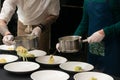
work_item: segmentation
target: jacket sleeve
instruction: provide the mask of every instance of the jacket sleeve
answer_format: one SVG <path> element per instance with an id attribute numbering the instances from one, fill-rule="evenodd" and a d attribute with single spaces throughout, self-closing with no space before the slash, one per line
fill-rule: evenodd
<path id="1" fill-rule="evenodd" d="M 103 29 L 106 37 L 115 36 L 120 35 L 120 20 L 119 22 L 110 26 L 106 27 Z"/>
<path id="2" fill-rule="evenodd" d="M 83 36 L 84 35 L 87 33 L 88 33 L 88 16 L 86 10 L 85 2 L 84 1 L 83 10 L 83 14 L 82 19 L 79 25 L 74 34 L 75 35 Z"/>
<path id="3" fill-rule="evenodd" d="M 48 14 L 49 14 L 47 18 L 46 16 L 46 19 L 40 24 L 43 24 L 45 26 L 50 25 L 56 21 L 59 16 L 60 8 L 60 4 L 59 0 L 51 0 L 48 10 Z"/>
<path id="4" fill-rule="evenodd" d="M 16 2 L 15 1 L 17 0 L 4 0 L 4 1 L 1 11 L 0 15 L 0 19 L 1 19 L 7 22 L 7 24 L 10 20 L 16 9 Z"/>

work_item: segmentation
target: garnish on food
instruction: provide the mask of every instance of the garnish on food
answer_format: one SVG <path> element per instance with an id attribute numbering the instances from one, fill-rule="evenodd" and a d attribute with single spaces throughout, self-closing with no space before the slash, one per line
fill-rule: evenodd
<path id="1" fill-rule="evenodd" d="M 13 47 L 9 47 L 8 50 L 14 50 L 14 48 Z"/>
<path id="2" fill-rule="evenodd" d="M 82 71 L 83 70 L 81 66 L 75 66 L 74 69 L 74 71 Z"/>
<path id="3" fill-rule="evenodd" d="M 53 64 L 54 63 L 54 59 L 53 55 L 50 55 L 50 57 L 48 61 L 49 64 Z"/>
<path id="4" fill-rule="evenodd" d="M 92 77 L 88 80 L 97 80 L 97 78 L 93 77 Z"/>
<path id="5" fill-rule="evenodd" d="M 0 63 L 6 63 L 7 62 L 5 58 L 0 58 Z"/>

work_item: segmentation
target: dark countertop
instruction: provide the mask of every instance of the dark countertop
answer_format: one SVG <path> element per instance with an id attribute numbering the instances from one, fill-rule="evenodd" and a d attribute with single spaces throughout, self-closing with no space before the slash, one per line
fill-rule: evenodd
<path id="1" fill-rule="evenodd" d="M 0 76 L 1 76 L 0 80 L 33 80 L 30 78 L 30 74 L 32 73 L 23 74 L 25 73 L 22 74 L 20 74 L 12 73 L 8 72 L 1 67 L 0 70 Z M 73 78 L 74 74 L 73 73 L 69 73 L 70 77 L 69 80 L 75 80 Z M 111 76 L 115 79 L 113 80 L 120 80 L 120 78 Z M 50 69 L 51 69 L 51 68 L 50 67 Z M 40 70 L 41 70 L 41 69 L 40 68 Z M 43 69 L 42 68 L 42 70 L 43 70 Z"/>
<path id="2" fill-rule="evenodd" d="M 5 66 L 0 66 L 0 80 L 32 80 L 30 77 L 30 76 L 32 72 L 28 73 L 19 74 L 17 73 L 12 73 L 7 71 L 2 68 Z M 77 60 L 81 60 L 80 61 L 84 59 L 79 58 L 82 56 L 80 54 L 67 54 L 67 55 L 66 57 L 66 54 L 62 54 L 60 53 L 57 55 L 62 55 L 63 56 L 68 58 L 66 59 L 71 60 L 75 60 L 73 61 Z M 41 64 L 43 65 L 40 64 L 40 69 L 37 70 L 45 70 L 49 69 L 54 70 L 58 70 L 63 71 L 63 70 L 60 69 L 58 65 L 56 66 L 51 66 L 45 65 Z M 74 80 L 73 77 L 75 73 L 72 73 L 64 71 L 70 75 L 70 76 L 69 80 Z M 120 78 L 112 76 L 114 79 L 115 80 L 120 80 Z M 31 61 L 35 61 L 33 58 Z M 72 55 L 72 57 L 70 56 Z M 20 61 L 19 59 L 18 61 Z M 4 53 L 5 53 L 5 52 L 4 51 Z"/>
<path id="3" fill-rule="evenodd" d="M 1 68 L 0 66 L 0 76 L 1 76 L 0 80 L 32 80 L 30 77 L 30 76 L 32 73 L 33 72 L 27 73 L 12 73 L 7 71 L 3 69 L 3 65 Z M 52 66 L 47 66 L 50 68 L 46 68 L 46 66 L 44 69 L 42 68 L 38 69 L 38 71 L 41 70 L 48 70 L 48 69 L 53 70 L 58 70 L 63 71 L 61 70 L 60 70 L 58 66 L 52 67 L 54 66 L 50 67 Z M 73 75 L 75 75 L 70 73 L 70 75 L 69 73 L 70 77 L 69 80 L 73 80 Z M 44 66 L 46 65 L 42 65 L 42 67 Z M 67 72 L 66 71 L 66 73 L 67 73 Z"/>

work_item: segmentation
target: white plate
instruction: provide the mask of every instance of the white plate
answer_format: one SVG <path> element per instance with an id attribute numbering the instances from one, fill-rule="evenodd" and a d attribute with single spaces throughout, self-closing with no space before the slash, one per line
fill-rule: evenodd
<path id="1" fill-rule="evenodd" d="M 37 62 L 42 64 L 55 65 L 62 64 L 60 63 L 65 63 L 67 60 L 65 57 L 53 55 L 54 60 L 53 64 L 49 64 L 48 62 L 50 58 L 50 55 L 45 55 L 47 56 L 41 56 L 35 59 L 36 61 Z"/>
<path id="2" fill-rule="evenodd" d="M 89 79 L 93 77 L 96 78 L 98 80 L 114 80 L 111 76 L 104 73 L 96 72 L 81 72 L 83 73 L 78 73 L 74 75 L 74 79 L 77 80 L 91 80 Z"/>
<path id="3" fill-rule="evenodd" d="M 47 54 L 45 51 L 39 50 L 30 50 L 32 51 L 28 51 L 28 53 L 32 54 L 36 57 L 43 56 Z"/>
<path id="4" fill-rule="evenodd" d="M 9 50 L 10 51 L 15 50 L 15 45 L 8 45 L 10 46 L 6 45 L 0 45 L 0 49 L 3 50 Z"/>
<path id="5" fill-rule="evenodd" d="M 10 72 L 20 73 L 25 72 L 30 72 L 38 69 L 40 66 L 38 63 L 32 62 L 22 61 L 18 61 L 20 62 L 15 62 L 7 64 L 4 66 L 4 69 Z"/>
<path id="6" fill-rule="evenodd" d="M 6 63 L 12 62 L 18 60 L 18 56 L 13 55 L 9 54 L 0 54 L 0 59 L 5 59 L 6 61 Z M 1 64 L 6 64 L 4 63 L 0 63 Z"/>
<path id="7" fill-rule="evenodd" d="M 59 65 L 60 68 L 67 71 L 74 72 L 78 72 L 80 71 L 76 71 L 73 69 L 77 66 L 80 66 L 82 69 L 82 71 L 89 71 L 95 68 L 94 67 L 94 66 L 88 63 L 76 61 L 70 61 L 63 63 Z"/>
<path id="8" fill-rule="evenodd" d="M 70 76 L 66 73 L 61 71 L 55 70 L 40 70 L 42 71 L 37 71 L 32 73 L 31 76 L 32 79 L 35 80 L 68 80 Z"/>

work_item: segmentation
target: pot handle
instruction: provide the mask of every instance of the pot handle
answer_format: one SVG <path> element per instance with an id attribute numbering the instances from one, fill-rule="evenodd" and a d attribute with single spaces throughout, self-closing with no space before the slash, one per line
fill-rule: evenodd
<path id="1" fill-rule="evenodd" d="M 89 39 L 85 39 L 81 41 L 84 43 L 89 41 L 87 40 Z"/>
<path id="2" fill-rule="evenodd" d="M 56 50 L 59 52 L 61 52 L 59 48 L 59 43 L 57 43 L 56 46 Z"/>

